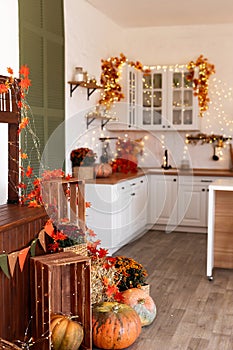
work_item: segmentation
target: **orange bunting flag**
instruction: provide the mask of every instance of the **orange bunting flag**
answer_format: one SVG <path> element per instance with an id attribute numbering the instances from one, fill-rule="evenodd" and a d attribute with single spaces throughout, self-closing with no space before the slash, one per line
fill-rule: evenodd
<path id="1" fill-rule="evenodd" d="M 54 228 L 51 220 L 48 220 L 45 225 L 44 229 L 46 233 L 50 236 L 52 236 L 52 235 L 54 232 Z"/>
<path id="2" fill-rule="evenodd" d="M 11 277 L 13 277 L 14 272 L 18 256 L 18 252 L 14 252 L 9 254 L 8 255 L 8 260 L 9 266 Z"/>
<path id="3" fill-rule="evenodd" d="M 38 237 L 40 243 L 44 251 L 46 251 L 45 235 L 45 230 L 44 229 L 40 231 Z"/>
<path id="4" fill-rule="evenodd" d="M 21 250 L 18 255 L 19 263 L 21 272 L 22 272 L 25 262 L 28 252 L 30 248 L 30 247 L 31 246 L 27 247 Z"/>

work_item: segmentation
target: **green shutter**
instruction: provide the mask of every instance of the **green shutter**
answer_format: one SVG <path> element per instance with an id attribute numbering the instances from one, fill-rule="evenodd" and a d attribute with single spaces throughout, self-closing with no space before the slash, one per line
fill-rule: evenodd
<path id="1" fill-rule="evenodd" d="M 64 121 L 65 117 L 64 106 L 65 93 L 64 76 L 64 28 L 63 5 L 63 0 L 19 0 L 19 23 L 20 45 L 20 65 L 27 64 L 30 70 L 30 78 L 32 82 L 28 97 L 28 101 L 33 114 L 34 125 L 36 134 L 40 142 L 40 154 L 42 154 L 50 136 L 58 127 L 59 147 L 56 149 L 57 155 L 51 147 L 47 147 L 47 154 L 43 157 L 45 168 L 52 170 L 64 164 L 64 160 L 65 154 L 65 142 Z M 40 161 L 37 156 L 33 138 L 22 133 L 22 149 L 30 155 L 31 165 L 34 169 L 35 174 L 39 176 Z"/>

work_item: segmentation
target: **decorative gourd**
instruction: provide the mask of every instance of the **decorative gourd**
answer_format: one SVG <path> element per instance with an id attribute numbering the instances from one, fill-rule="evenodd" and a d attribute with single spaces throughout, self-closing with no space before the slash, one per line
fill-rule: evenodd
<path id="1" fill-rule="evenodd" d="M 74 321 L 70 317 L 63 315 L 55 314 L 51 316 L 50 328 L 51 334 L 51 339 L 54 350 L 78 350 L 83 340 L 84 335 L 83 328 L 80 324 Z"/>
<path id="2" fill-rule="evenodd" d="M 109 177 L 112 173 L 112 168 L 110 164 L 106 163 L 100 163 L 102 164 L 97 164 L 95 167 L 95 174 L 97 178 L 100 177 Z"/>
<path id="3" fill-rule="evenodd" d="M 151 324 L 154 320 L 155 319 L 157 310 L 156 311 L 156 306 L 153 300 L 146 292 L 141 289 L 137 288 L 131 288 L 133 289 L 128 289 L 122 292 L 123 300 L 123 302 L 132 307 L 138 314 L 140 318 L 142 326 L 146 326 Z"/>
<path id="4" fill-rule="evenodd" d="M 140 334 L 141 332 L 141 322 L 139 317 L 137 313 L 134 309 L 127 305 L 122 303 L 114 302 L 103 302 L 93 307 L 92 325 L 93 343 L 96 347 L 103 349 L 123 349 L 128 347 L 133 344 Z"/>

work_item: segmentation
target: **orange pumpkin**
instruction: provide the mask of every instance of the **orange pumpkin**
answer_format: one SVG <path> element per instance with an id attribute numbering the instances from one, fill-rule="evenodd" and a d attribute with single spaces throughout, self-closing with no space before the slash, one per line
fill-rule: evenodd
<path id="1" fill-rule="evenodd" d="M 109 177 L 112 173 L 112 168 L 110 164 L 106 163 L 100 163 L 102 164 L 97 164 L 95 167 L 95 174 L 97 178 L 100 177 Z"/>
<path id="2" fill-rule="evenodd" d="M 140 318 L 142 326 L 146 326 L 151 324 L 154 320 L 156 316 L 157 310 L 156 311 L 156 306 L 153 300 L 146 292 L 141 289 L 137 288 L 132 288 L 126 290 L 122 292 L 123 300 L 123 302 L 132 307 L 138 314 Z"/>
<path id="3" fill-rule="evenodd" d="M 93 307 L 93 319 L 92 324 L 93 344 L 97 347 L 103 349 L 123 349 L 128 347 L 132 345 L 141 333 L 141 324 L 140 319 L 136 311 L 128 305 L 116 302 L 103 302 Z"/>
<path id="4" fill-rule="evenodd" d="M 51 316 L 50 328 L 51 334 L 51 339 L 54 350 L 78 350 L 83 340 L 84 335 L 83 328 L 80 324 L 74 321 L 70 317 L 63 315 L 55 314 Z"/>

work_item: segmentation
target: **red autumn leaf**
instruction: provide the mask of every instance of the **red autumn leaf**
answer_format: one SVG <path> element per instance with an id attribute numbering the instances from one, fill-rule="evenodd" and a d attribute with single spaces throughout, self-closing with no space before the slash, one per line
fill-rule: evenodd
<path id="1" fill-rule="evenodd" d="M 33 170 L 33 168 L 29 166 L 27 168 L 26 175 L 27 177 L 31 177 Z"/>
<path id="2" fill-rule="evenodd" d="M 115 300 L 120 303 L 123 303 L 124 302 L 124 298 L 121 292 L 119 292 L 119 290 L 115 293 L 114 297 L 114 301 Z"/>
<path id="3" fill-rule="evenodd" d="M 18 188 L 25 189 L 27 188 L 27 185 L 23 183 L 19 183 L 18 186 Z"/>
<path id="4" fill-rule="evenodd" d="M 100 248 L 99 251 L 99 257 L 102 258 L 106 256 L 108 252 L 108 249 Z"/>

